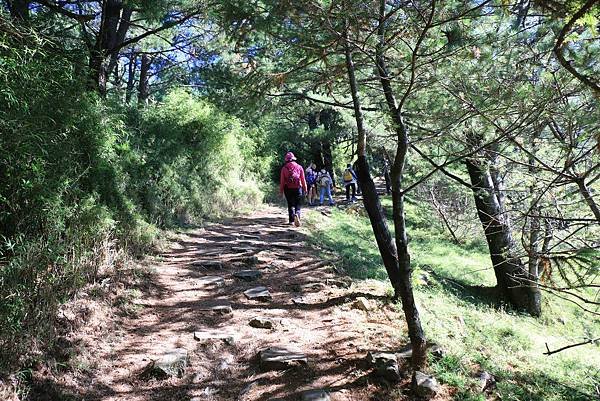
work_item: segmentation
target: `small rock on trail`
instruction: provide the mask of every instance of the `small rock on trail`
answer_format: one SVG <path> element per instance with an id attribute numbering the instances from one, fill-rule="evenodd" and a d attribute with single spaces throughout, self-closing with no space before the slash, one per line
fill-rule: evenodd
<path id="1" fill-rule="evenodd" d="M 182 377 L 185 369 L 189 363 L 188 350 L 181 348 L 175 348 L 177 349 L 169 350 L 157 359 L 152 361 L 145 369 L 145 373 L 151 376 L 159 378 L 164 378 L 172 376 Z"/>
<path id="2" fill-rule="evenodd" d="M 397 357 L 394 353 L 378 352 L 369 352 L 367 356 L 367 361 L 375 370 L 376 375 L 390 381 L 395 382 L 399 381 L 401 378 Z"/>
<path id="3" fill-rule="evenodd" d="M 193 263 L 193 266 L 201 267 L 206 269 L 213 270 L 222 270 L 224 267 L 223 263 L 219 261 L 198 261 Z"/>
<path id="4" fill-rule="evenodd" d="M 435 378 L 419 371 L 416 371 L 413 376 L 412 384 L 415 392 L 417 396 L 425 398 L 432 398 L 439 392 L 440 388 L 439 384 Z"/>
<path id="5" fill-rule="evenodd" d="M 225 285 L 225 281 L 222 277 L 218 276 L 204 276 L 206 277 L 202 277 L 197 280 L 197 284 L 200 286 L 213 287 L 224 287 Z"/>
<path id="6" fill-rule="evenodd" d="M 230 345 L 235 342 L 235 338 L 234 334 L 230 333 L 223 332 L 217 331 L 195 331 L 194 334 L 194 339 L 202 343 L 219 340 L 224 342 Z"/>
<path id="7" fill-rule="evenodd" d="M 205 312 L 209 312 L 215 315 L 229 315 L 233 313 L 233 310 L 231 306 L 232 305 L 226 304 L 222 305 L 217 305 L 202 309 L 201 310 Z"/>
<path id="8" fill-rule="evenodd" d="M 353 308 L 358 309 L 364 311 L 368 311 L 372 308 L 368 300 L 364 297 L 359 297 L 352 303 Z"/>
<path id="9" fill-rule="evenodd" d="M 249 325 L 256 328 L 271 329 L 274 327 L 274 323 L 272 320 L 264 318 L 258 317 L 254 317 L 249 321 Z"/>

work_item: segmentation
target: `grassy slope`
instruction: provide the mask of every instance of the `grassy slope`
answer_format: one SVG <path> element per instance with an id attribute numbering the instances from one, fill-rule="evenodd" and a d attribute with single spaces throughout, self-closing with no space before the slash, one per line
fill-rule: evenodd
<path id="1" fill-rule="evenodd" d="M 536 319 L 504 309 L 478 292 L 468 289 L 468 285 L 494 285 L 494 275 L 484 243 L 472 242 L 460 246 L 453 244 L 441 229 L 434 213 L 418 210 L 410 205 L 407 212 L 416 295 L 428 339 L 440 345 L 448 352 L 442 359 L 431 360 L 430 368 L 437 378 L 458 389 L 453 398 L 457 400 L 486 400 L 478 391 L 476 377 L 479 370 L 487 370 L 499 379 L 495 396 L 503 400 L 587 400 L 600 398 L 600 354 L 598 346 L 590 345 L 571 349 L 549 357 L 543 355 L 546 342 L 552 349 L 575 342 L 600 332 L 600 319 L 582 313 L 578 308 L 561 300 L 545 298 L 543 318 Z M 306 219 L 315 245 L 341 258 L 341 264 L 351 276 L 357 279 L 372 278 L 386 280 L 385 271 L 381 263 L 368 220 L 359 207 L 344 210 L 332 209 L 331 218 L 310 212 Z M 389 206 L 389 200 L 384 198 L 384 205 Z"/>

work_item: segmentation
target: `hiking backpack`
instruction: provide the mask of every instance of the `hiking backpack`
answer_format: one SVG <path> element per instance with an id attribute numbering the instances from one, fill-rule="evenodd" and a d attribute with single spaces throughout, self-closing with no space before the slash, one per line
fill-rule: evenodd
<path id="1" fill-rule="evenodd" d="M 302 185 L 300 184 L 301 178 L 301 174 L 299 169 L 292 165 L 291 167 L 285 167 L 288 169 L 288 173 L 289 173 L 286 185 L 287 188 L 294 189 L 298 188 Z"/>
<path id="2" fill-rule="evenodd" d="M 330 186 L 331 182 L 330 177 L 329 178 L 328 174 L 323 174 L 319 179 L 319 185 L 323 187 L 325 187 Z"/>
<path id="3" fill-rule="evenodd" d="M 353 181 L 353 175 L 350 169 L 346 169 L 344 172 L 343 177 L 344 182 L 349 182 Z"/>

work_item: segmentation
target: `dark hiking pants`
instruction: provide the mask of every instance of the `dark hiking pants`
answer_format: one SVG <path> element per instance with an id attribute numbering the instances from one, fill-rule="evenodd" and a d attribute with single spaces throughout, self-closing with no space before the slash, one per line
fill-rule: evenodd
<path id="1" fill-rule="evenodd" d="M 345 184 L 346 192 L 346 199 L 349 200 L 350 198 L 350 189 L 352 189 L 352 198 L 355 198 L 356 194 L 356 185 L 355 183 Z"/>
<path id="2" fill-rule="evenodd" d="M 287 201 L 288 209 L 289 221 L 290 223 L 294 222 L 294 216 L 297 215 L 300 217 L 302 196 L 300 188 L 290 189 L 292 188 L 284 188 L 284 193 Z"/>

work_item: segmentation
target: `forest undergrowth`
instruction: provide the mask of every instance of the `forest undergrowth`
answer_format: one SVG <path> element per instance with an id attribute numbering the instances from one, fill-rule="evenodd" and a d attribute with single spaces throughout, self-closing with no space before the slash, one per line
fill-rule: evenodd
<path id="1" fill-rule="evenodd" d="M 598 344 L 574 348 L 549 356 L 544 355 L 547 346 L 554 349 L 586 339 L 600 330 L 600 319 L 589 315 L 571 303 L 549 295 L 544 298 L 544 314 L 540 319 L 516 312 L 497 302 L 490 292 L 494 283 L 494 275 L 484 242 L 467 240 L 461 245 L 454 244 L 433 211 L 415 207 L 409 203 L 407 218 L 411 231 L 410 248 L 414 265 L 414 282 L 417 301 L 422 311 L 422 321 L 430 341 L 442 347 L 443 357 L 429 356 L 429 368 L 434 376 L 454 389 L 453 400 L 486 400 L 583 401 L 597 398 L 600 379 Z M 307 219 L 313 245 L 320 248 L 324 257 L 336 259 L 345 272 L 357 280 L 373 279 L 387 281 L 387 277 L 375 247 L 368 219 L 361 207 L 354 205 L 348 208 L 332 208 L 329 217 L 317 212 L 309 213 Z M 482 393 L 480 383 L 481 372 L 488 372 L 497 380 L 494 388 Z M 387 212 L 391 213 L 390 197 L 381 199 Z M 399 342 L 407 341 L 407 332 L 398 333 Z"/>
<path id="2" fill-rule="evenodd" d="M 151 250 L 163 229 L 242 213 L 262 201 L 262 192 L 255 182 L 262 165 L 253 160 L 258 131 L 246 129 L 239 120 L 183 90 L 169 91 L 161 100 L 143 109 L 101 99 L 86 89 L 83 74 L 74 64 L 75 53 L 61 48 L 41 35 L 13 34 L 11 25 L 2 25 L 0 32 L 0 54 L 2 58 L 0 102 L 0 130 L 0 292 L 0 373 L 31 366 L 56 339 L 57 312 L 61 304 L 72 298 L 84 286 L 118 274 L 131 260 L 146 254 Z"/>

